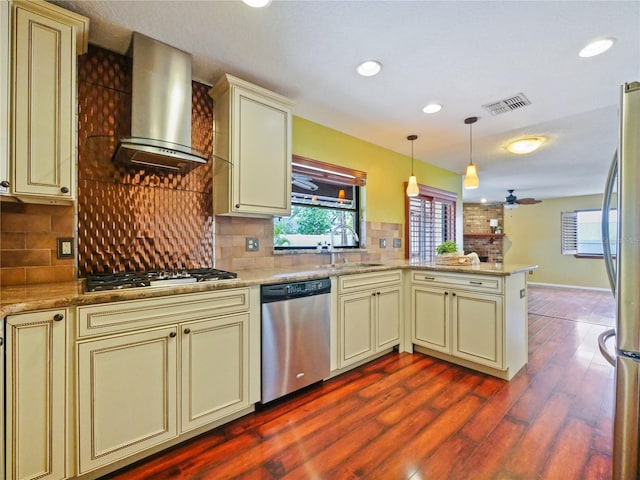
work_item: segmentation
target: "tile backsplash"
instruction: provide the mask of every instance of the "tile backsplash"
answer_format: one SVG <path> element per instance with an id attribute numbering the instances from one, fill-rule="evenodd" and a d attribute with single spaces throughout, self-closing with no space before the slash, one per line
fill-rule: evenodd
<path id="1" fill-rule="evenodd" d="M 75 233 L 75 219 L 73 206 L 44 205 L 0 202 L 0 285 L 18 285 L 70 281 L 76 278 L 75 263 L 73 259 L 57 259 L 57 238 L 73 238 Z"/>
<path id="2" fill-rule="evenodd" d="M 129 58 L 91 45 L 88 53 L 80 58 L 78 64 L 78 193 L 77 212 L 75 207 L 0 202 L 0 285 L 16 285 L 68 281 L 95 271 L 212 266 L 233 271 L 249 268 L 305 267 L 328 263 L 328 255 L 273 253 L 273 219 L 212 216 L 212 165 L 207 164 L 182 175 L 169 174 L 158 171 L 136 169 L 111 163 L 115 135 L 129 134 L 131 66 Z M 403 225 L 394 223 L 366 222 L 366 249 L 340 254 L 338 260 L 377 262 L 404 258 Z M 211 153 L 213 134 L 212 103 L 206 85 L 193 82 L 192 141 L 194 147 Z M 57 241 L 59 237 L 74 237 L 75 259 L 57 259 Z M 246 252 L 245 237 L 258 237 L 259 251 Z M 386 248 L 381 247 L 380 239 L 386 239 Z"/>

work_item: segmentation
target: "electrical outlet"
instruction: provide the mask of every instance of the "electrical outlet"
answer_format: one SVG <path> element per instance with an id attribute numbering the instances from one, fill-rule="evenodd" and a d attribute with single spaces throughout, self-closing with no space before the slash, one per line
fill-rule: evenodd
<path id="1" fill-rule="evenodd" d="M 523 288 L 524 289 L 520 289 L 520 298 L 524 298 L 525 296 L 525 289 Z"/>
<path id="2" fill-rule="evenodd" d="M 259 249 L 259 239 L 256 237 L 246 237 L 245 240 L 246 247 L 246 251 L 258 251 Z"/>
<path id="3" fill-rule="evenodd" d="M 57 238 L 57 259 L 67 259 L 74 258 L 73 238 Z"/>
<path id="4" fill-rule="evenodd" d="M 380 238 L 379 244 L 380 246 L 380 248 L 386 248 L 387 243 L 385 238 Z"/>
<path id="5" fill-rule="evenodd" d="M 393 248 L 401 248 L 401 238 L 394 238 L 393 241 Z"/>

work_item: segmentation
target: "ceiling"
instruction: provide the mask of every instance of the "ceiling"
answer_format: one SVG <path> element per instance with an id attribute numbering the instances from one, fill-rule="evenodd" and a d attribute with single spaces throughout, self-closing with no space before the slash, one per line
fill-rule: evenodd
<path id="1" fill-rule="evenodd" d="M 414 144 L 415 158 L 463 174 L 469 159 L 469 127 L 463 123 L 466 116 L 480 117 L 473 127 L 473 161 L 479 168 L 480 188 L 464 191 L 464 201 L 501 201 L 511 188 L 520 197 L 548 198 L 600 193 L 617 141 L 619 84 L 640 79 L 640 1 L 275 1 L 265 8 L 256 10 L 238 1 L 102 1 L 68 0 L 54 2 L 91 17 L 90 42 L 123 54 L 127 49 L 132 31 L 138 31 L 193 54 L 193 78 L 212 84 L 224 73 L 230 73 L 294 99 L 294 114 L 406 155 L 410 155 L 409 133 L 419 135 Z M 546 142 L 538 151 L 525 156 L 508 153 L 503 146 L 509 141 L 524 135 L 546 136 Z M 493 117 L 482 105 L 506 98 L 523 92 L 532 105 Z M 580 58 L 577 52 L 590 41 L 600 37 L 616 37 L 614 47 L 598 57 Z M 384 66 L 378 77 L 361 77 L 354 71 L 359 61 L 377 58 Z M 442 112 L 429 115 L 421 111 L 429 101 L 443 104 Z"/>

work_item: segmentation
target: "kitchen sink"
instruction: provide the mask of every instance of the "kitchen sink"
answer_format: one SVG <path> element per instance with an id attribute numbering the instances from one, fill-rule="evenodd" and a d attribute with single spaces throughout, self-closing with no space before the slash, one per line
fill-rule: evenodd
<path id="1" fill-rule="evenodd" d="M 359 262 L 354 262 L 352 263 L 330 264 L 317 265 L 316 268 L 324 269 L 337 270 L 341 270 L 363 268 L 376 267 L 385 266 L 381 263 Z"/>

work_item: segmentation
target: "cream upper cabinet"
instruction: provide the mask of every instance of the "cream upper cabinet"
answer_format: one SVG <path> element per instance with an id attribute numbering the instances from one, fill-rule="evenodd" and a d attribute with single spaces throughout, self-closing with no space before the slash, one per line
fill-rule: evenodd
<path id="1" fill-rule="evenodd" d="M 402 296 L 401 285 L 402 272 L 398 270 L 361 274 L 347 275 L 339 277 L 338 316 L 338 367 L 343 368 L 357 363 L 400 343 L 401 327 Z"/>
<path id="2" fill-rule="evenodd" d="M 12 3 L 12 68 L 11 83 L 12 87 L 11 130 L 11 193 L 25 201 L 49 203 L 68 202 L 74 200 L 76 195 L 76 138 L 77 112 L 76 56 L 86 52 L 88 35 L 88 19 L 43 1 L 27 1 L 17 0 Z"/>
<path id="3" fill-rule="evenodd" d="M 291 201 L 291 100 L 229 75 L 224 75 L 211 90 L 210 94 L 215 102 L 214 117 L 214 213 L 253 216 L 290 215 Z"/>
<path id="4" fill-rule="evenodd" d="M 0 195 L 5 195 L 9 193 L 10 182 L 9 169 L 9 101 L 10 97 L 9 92 L 10 52 L 10 6 L 9 2 L 4 0 L 0 2 Z"/>
<path id="5" fill-rule="evenodd" d="M 467 274 L 455 274 L 425 271 L 411 271 L 411 295 L 410 316 L 413 344 L 424 349 L 425 353 L 506 379 L 511 379 L 527 362 L 527 320 L 526 281 L 523 273 L 501 277 L 495 277 Z"/>
<path id="6" fill-rule="evenodd" d="M 7 316 L 6 324 L 6 478 L 10 480 L 23 479 L 34 479 L 56 480 L 66 478 L 65 460 L 67 439 L 66 390 L 67 360 L 66 353 L 67 331 L 67 310 L 61 309 Z"/>

